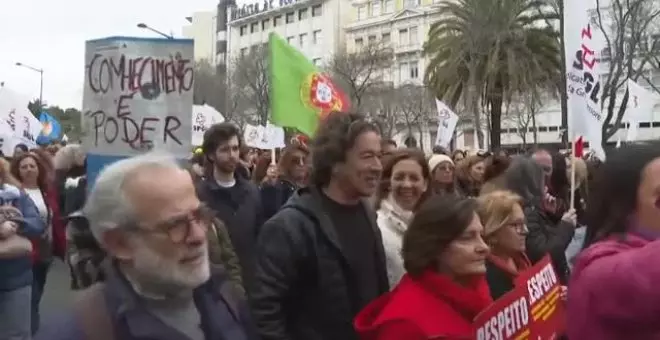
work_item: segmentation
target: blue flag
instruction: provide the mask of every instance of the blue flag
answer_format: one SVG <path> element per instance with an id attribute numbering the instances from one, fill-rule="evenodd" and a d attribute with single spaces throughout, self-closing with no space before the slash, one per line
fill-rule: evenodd
<path id="1" fill-rule="evenodd" d="M 40 134 L 37 139 L 37 144 L 48 144 L 59 140 L 62 132 L 60 123 L 56 119 L 46 112 L 41 112 L 40 117 L 40 121 L 42 125 L 42 130 Z"/>

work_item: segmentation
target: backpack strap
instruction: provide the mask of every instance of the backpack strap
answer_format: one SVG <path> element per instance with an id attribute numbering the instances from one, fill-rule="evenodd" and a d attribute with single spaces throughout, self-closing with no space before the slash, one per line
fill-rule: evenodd
<path id="1" fill-rule="evenodd" d="M 115 340 L 113 322 L 108 312 L 104 294 L 104 289 L 105 285 L 102 283 L 97 283 L 80 292 L 74 304 L 75 315 L 82 329 L 85 340 Z"/>

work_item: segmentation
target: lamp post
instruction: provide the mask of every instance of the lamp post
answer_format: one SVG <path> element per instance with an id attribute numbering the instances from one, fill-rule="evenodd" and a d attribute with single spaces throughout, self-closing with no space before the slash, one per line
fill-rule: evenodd
<path id="1" fill-rule="evenodd" d="M 39 101 L 40 107 L 39 106 L 40 111 L 43 106 L 43 78 L 44 70 L 40 68 L 33 67 L 22 63 L 20 62 L 16 62 L 16 66 L 23 67 L 31 70 L 40 74 L 40 84 Z"/>
<path id="2" fill-rule="evenodd" d="M 137 26 L 138 28 L 150 30 L 151 31 L 168 39 L 174 39 L 174 37 L 170 35 L 164 33 L 151 27 L 144 23 L 138 23 Z"/>

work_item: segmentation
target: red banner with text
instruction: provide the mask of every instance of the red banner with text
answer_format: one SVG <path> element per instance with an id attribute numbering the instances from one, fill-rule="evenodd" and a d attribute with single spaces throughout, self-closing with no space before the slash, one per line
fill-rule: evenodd
<path id="1" fill-rule="evenodd" d="M 496 301 L 475 319 L 475 331 L 477 340 L 502 340 L 513 339 L 517 340 L 530 339 L 556 339 L 565 332 L 565 307 L 564 302 L 561 298 L 561 285 L 548 255 L 547 256 L 526 271 L 521 273 L 516 280 L 516 287 Z"/>

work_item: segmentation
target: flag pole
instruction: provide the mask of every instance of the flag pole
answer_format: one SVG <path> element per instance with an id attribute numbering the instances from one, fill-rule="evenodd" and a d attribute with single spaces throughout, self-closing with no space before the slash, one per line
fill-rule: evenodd
<path id="1" fill-rule="evenodd" d="M 576 139 L 569 136 L 571 139 L 571 167 L 570 172 L 571 170 L 570 177 L 570 209 L 575 209 L 575 202 L 576 176 Z"/>
<path id="2" fill-rule="evenodd" d="M 276 165 L 276 148 L 272 148 L 271 151 L 271 165 Z"/>

